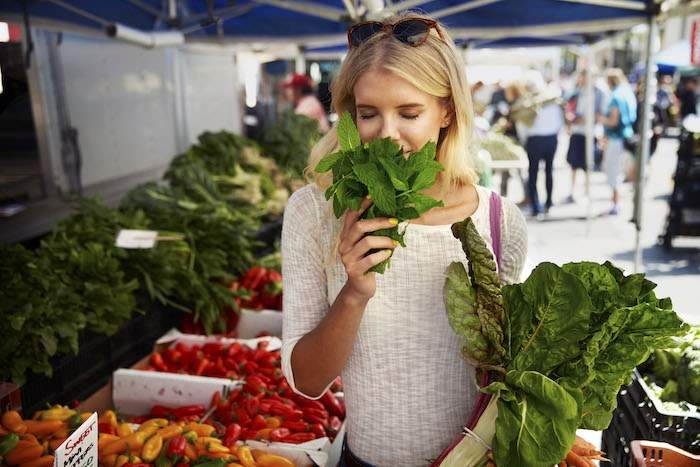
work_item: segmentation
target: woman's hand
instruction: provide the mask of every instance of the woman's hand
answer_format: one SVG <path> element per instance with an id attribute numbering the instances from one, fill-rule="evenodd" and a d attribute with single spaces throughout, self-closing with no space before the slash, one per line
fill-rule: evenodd
<path id="1" fill-rule="evenodd" d="M 367 199 L 363 202 L 360 211 L 347 211 L 340 236 L 339 252 L 348 277 L 345 289 L 355 298 L 362 300 L 369 300 L 376 292 L 376 282 L 375 273 L 366 273 L 369 269 L 390 257 L 392 250 L 397 245 L 390 237 L 366 235 L 377 230 L 395 227 L 397 223 L 397 219 L 379 218 L 364 220 L 360 219 L 361 215 L 371 204 L 371 200 Z M 369 255 L 369 250 L 380 250 Z"/>

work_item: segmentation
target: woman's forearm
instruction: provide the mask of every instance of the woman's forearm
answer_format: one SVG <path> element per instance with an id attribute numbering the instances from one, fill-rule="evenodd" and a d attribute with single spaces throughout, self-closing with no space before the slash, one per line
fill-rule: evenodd
<path id="1" fill-rule="evenodd" d="M 338 376 L 345 365 L 356 339 L 357 334 L 368 300 L 357 297 L 343 288 L 328 312 L 316 328 L 301 338 L 294 347 L 291 357 L 291 364 L 296 388 L 303 393 L 310 396 L 319 396 L 326 386 Z"/>

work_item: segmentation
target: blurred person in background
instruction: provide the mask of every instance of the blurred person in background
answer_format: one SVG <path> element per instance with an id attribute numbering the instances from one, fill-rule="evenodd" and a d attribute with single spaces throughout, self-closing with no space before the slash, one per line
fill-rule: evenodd
<path id="1" fill-rule="evenodd" d="M 680 103 L 680 114 L 682 120 L 689 115 L 696 114 L 697 100 L 697 77 L 692 77 L 685 80 L 683 87 L 678 96 Z"/>
<path id="2" fill-rule="evenodd" d="M 558 135 L 564 125 L 564 113 L 559 101 L 561 92 L 559 88 L 545 86 L 540 74 L 530 76 L 526 84 L 527 91 L 535 95 L 533 101 L 538 109 L 532 124 L 523 128 L 524 136 L 526 141 L 525 146 L 529 161 L 528 180 L 528 192 L 532 215 L 539 220 L 548 214 L 553 204 L 553 163 L 558 143 Z M 541 161 L 545 162 L 546 200 L 543 208 L 540 200 L 537 187 L 537 180 Z"/>
<path id="3" fill-rule="evenodd" d="M 617 215 L 619 211 L 619 186 L 623 183 L 625 175 L 624 171 L 625 157 L 625 140 L 631 138 L 634 134 L 633 126 L 636 120 L 637 110 L 637 102 L 636 97 L 623 72 L 618 68 L 607 70 L 606 77 L 611 93 L 606 115 L 599 118 L 599 122 L 604 126 L 607 141 L 603 158 L 608 181 L 612 191 L 612 206 L 609 212 L 610 215 Z"/>
<path id="4" fill-rule="evenodd" d="M 314 93 L 313 82 L 310 77 L 304 74 L 296 73 L 292 73 L 287 79 L 280 84 L 284 91 L 285 98 L 293 104 L 295 113 L 309 117 L 318 121 L 320 132 L 325 134 L 330 128 L 324 107 Z"/>
<path id="5" fill-rule="evenodd" d="M 574 195 L 578 170 L 586 171 L 587 167 L 586 154 L 585 119 L 587 103 L 586 88 L 586 73 L 582 72 L 577 75 L 576 86 L 572 94 L 567 100 L 565 118 L 570 127 L 571 134 L 567 156 L 567 161 L 571 167 L 572 173 L 571 194 L 566 198 L 566 203 L 575 203 Z M 594 115 L 597 121 L 602 115 L 605 109 L 607 94 L 606 90 L 594 83 Z M 598 161 L 603 157 L 600 142 L 604 133 L 602 124 L 596 124 L 594 130 L 594 160 Z"/>

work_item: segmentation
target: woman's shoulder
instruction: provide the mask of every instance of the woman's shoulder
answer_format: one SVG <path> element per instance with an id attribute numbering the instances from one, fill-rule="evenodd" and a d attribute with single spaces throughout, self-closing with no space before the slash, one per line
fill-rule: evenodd
<path id="1" fill-rule="evenodd" d="M 317 185 L 313 183 L 309 183 L 295 191 L 289 198 L 285 210 L 285 217 L 293 216 L 296 217 L 301 216 L 308 219 L 311 218 L 319 219 L 326 208 L 327 203 L 323 193 Z"/>
<path id="2" fill-rule="evenodd" d="M 476 187 L 478 191 L 480 199 L 480 208 L 490 212 L 490 207 L 491 199 L 494 195 L 500 198 L 502 218 L 502 223 L 508 231 L 510 227 L 518 226 L 518 230 L 527 228 L 525 218 L 520 209 L 514 201 L 507 197 L 501 195 L 497 192 L 489 188 L 478 185 Z"/>

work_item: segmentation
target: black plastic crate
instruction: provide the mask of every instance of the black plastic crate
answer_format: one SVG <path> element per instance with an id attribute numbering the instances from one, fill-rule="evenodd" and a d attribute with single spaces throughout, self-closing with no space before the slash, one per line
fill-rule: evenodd
<path id="1" fill-rule="evenodd" d="M 113 371 L 119 368 L 128 368 L 151 352 L 155 341 L 178 323 L 181 315 L 180 311 L 157 304 L 149 304 L 145 314 L 138 314 L 126 323 L 112 337 L 86 333 L 80 337 L 78 355 L 64 355 L 52 359 L 53 376 L 49 378 L 41 375 L 31 375 L 21 389 L 22 407 L 25 416 L 30 416 L 37 410 L 46 408 L 47 404 L 67 404 L 75 400 L 83 400 L 106 384 Z"/>
<path id="2" fill-rule="evenodd" d="M 618 405 L 615 411 L 609 428 L 603 432 L 602 441 L 602 449 L 611 461 L 613 466 L 626 467 L 631 465 L 630 443 L 635 440 L 646 440 L 666 442 L 695 454 L 700 453 L 700 440 L 697 439 L 700 434 L 700 413 L 693 412 L 677 413 L 670 413 L 663 408 L 661 401 L 652 394 L 650 389 L 635 369 L 632 383 L 626 388 L 620 391 L 617 399 Z"/>

